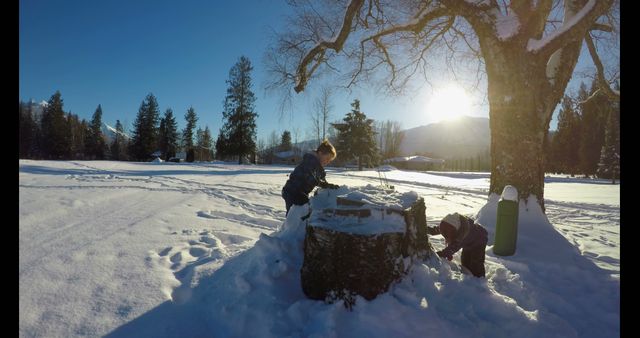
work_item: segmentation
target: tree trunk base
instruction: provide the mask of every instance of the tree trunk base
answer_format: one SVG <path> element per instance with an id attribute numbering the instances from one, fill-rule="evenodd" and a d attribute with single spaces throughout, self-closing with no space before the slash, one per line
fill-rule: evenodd
<path id="1" fill-rule="evenodd" d="M 428 242 L 424 199 L 419 197 L 406 209 L 384 207 L 338 197 L 336 203 L 337 207 L 312 211 L 323 215 L 314 217 L 307 226 L 304 244 L 304 260 L 301 272 L 301 279 L 303 291 L 308 298 L 331 302 L 342 299 L 346 307 L 351 308 L 355 302 L 355 296 L 359 295 L 368 300 L 372 300 L 378 295 L 387 291 L 393 283 L 401 280 L 409 271 L 414 261 L 427 258 L 433 252 Z M 386 218 L 387 222 L 393 220 L 403 222 L 402 231 L 371 233 L 355 233 L 349 230 L 356 218 L 359 227 L 366 227 Z M 331 228 L 323 224 L 322 220 L 334 223 Z M 344 222 L 344 225 L 335 226 L 336 222 Z"/>

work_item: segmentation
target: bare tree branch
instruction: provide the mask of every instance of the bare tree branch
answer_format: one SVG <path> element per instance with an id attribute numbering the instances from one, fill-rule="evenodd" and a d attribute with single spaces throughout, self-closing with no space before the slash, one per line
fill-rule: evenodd
<path id="1" fill-rule="evenodd" d="M 601 90 L 610 98 L 614 100 L 620 100 L 620 94 L 618 91 L 611 89 L 609 82 L 606 79 L 604 73 L 604 67 L 597 53 L 596 48 L 589 32 L 585 37 L 585 41 L 587 45 L 590 55 L 593 61 L 597 71 L 598 91 Z"/>
<path id="2" fill-rule="evenodd" d="M 331 49 L 337 52 L 341 50 L 346 40 L 350 33 L 354 17 L 357 15 L 365 0 L 352 0 L 348 5 L 342 25 L 337 37 L 332 41 L 323 41 L 319 43 L 311 50 L 305 56 L 300 63 L 297 72 L 297 83 L 294 90 L 299 93 L 305 88 L 308 79 L 322 62 L 326 49 Z M 313 60 L 315 63 L 310 71 L 307 72 L 307 67 Z"/>
<path id="3" fill-rule="evenodd" d="M 598 23 L 594 23 L 591 27 L 590 30 L 596 30 L 608 32 L 613 32 L 613 28 L 612 26 Z"/>

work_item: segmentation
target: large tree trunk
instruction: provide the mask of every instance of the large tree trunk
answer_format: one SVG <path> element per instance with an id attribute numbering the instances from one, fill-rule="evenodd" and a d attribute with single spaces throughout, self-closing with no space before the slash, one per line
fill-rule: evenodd
<path id="1" fill-rule="evenodd" d="M 533 60 L 525 55 L 509 55 L 509 51 L 501 51 L 492 62 L 487 62 L 488 86 L 488 95 L 490 106 L 491 151 L 491 168 L 490 193 L 501 194 L 505 185 L 511 185 L 517 188 L 520 198 L 526 201 L 539 203 L 544 211 L 544 141 L 548 133 L 549 121 L 546 117 L 555 104 L 551 106 L 549 101 L 544 69 Z M 530 195 L 535 195 L 537 200 L 527 201 Z"/>

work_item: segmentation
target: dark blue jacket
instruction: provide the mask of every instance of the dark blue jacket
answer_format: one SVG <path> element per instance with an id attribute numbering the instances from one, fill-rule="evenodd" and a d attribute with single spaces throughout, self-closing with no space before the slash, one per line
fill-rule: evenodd
<path id="1" fill-rule="evenodd" d="M 451 256 L 461 249 L 474 249 L 487 244 L 488 236 L 486 229 L 469 218 L 462 216 L 460 226 L 456 234 L 456 238 L 446 248 L 441 251 L 444 256 Z M 428 227 L 428 233 L 434 235 L 440 234 L 440 227 Z"/>
<path id="2" fill-rule="evenodd" d="M 329 186 L 325 178 L 326 174 L 317 156 L 311 153 L 304 154 L 302 162 L 298 165 L 290 175 L 282 190 L 282 197 L 286 200 L 298 205 L 302 205 L 309 202 L 308 195 L 316 186 L 325 187 Z"/>

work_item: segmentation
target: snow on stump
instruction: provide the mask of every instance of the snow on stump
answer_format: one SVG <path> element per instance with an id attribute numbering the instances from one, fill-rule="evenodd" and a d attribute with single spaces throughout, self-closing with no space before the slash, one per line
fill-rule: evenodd
<path id="1" fill-rule="evenodd" d="M 387 291 L 390 285 L 399 280 L 408 272 L 414 260 L 427 258 L 433 252 L 428 242 L 424 199 L 418 196 L 415 192 L 399 193 L 393 190 L 369 186 L 351 188 L 343 187 L 337 190 L 322 189 L 311 200 L 312 214 L 306 229 L 304 244 L 304 258 L 301 273 L 302 290 L 308 298 L 332 302 L 341 298 L 349 309 L 353 305 L 356 294 L 370 300 Z"/>

